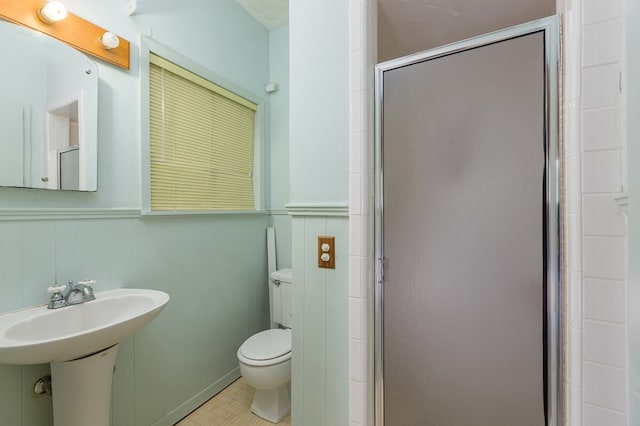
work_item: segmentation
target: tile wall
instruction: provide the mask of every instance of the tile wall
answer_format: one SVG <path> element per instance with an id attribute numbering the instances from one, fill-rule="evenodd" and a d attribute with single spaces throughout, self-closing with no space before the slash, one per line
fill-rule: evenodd
<path id="1" fill-rule="evenodd" d="M 627 232 L 623 193 L 624 173 L 620 76 L 622 60 L 622 5 L 620 0 L 604 2 L 597 0 L 567 0 L 559 9 L 564 12 L 565 116 L 565 139 L 567 202 L 566 206 L 569 321 L 569 391 L 568 412 L 570 425 L 625 425 L 627 409 L 626 312 L 625 281 L 626 277 L 626 238 Z"/>
<path id="2" fill-rule="evenodd" d="M 349 339 L 349 369 L 350 425 L 364 425 L 373 424 L 373 276 L 373 266 L 371 262 L 373 255 L 373 174 L 374 170 L 373 153 L 374 142 L 373 123 L 373 66 L 376 62 L 376 0 L 350 0 L 350 116 L 349 215 L 349 255 L 350 266 L 349 289 L 349 320 L 350 324 Z"/>

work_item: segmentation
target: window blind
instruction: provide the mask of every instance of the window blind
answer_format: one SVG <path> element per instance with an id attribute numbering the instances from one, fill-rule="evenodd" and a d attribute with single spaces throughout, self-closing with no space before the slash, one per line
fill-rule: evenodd
<path id="1" fill-rule="evenodd" d="M 253 184 L 255 117 L 257 105 L 232 92 L 155 55 L 150 55 L 150 133 L 151 209 L 158 211 L 211 210 L 255 210 Z"/>

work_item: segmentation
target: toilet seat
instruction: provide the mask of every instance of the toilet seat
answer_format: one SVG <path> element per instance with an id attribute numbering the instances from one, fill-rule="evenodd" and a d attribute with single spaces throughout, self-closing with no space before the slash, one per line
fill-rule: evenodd
<path id="1" fill-rule="evenodd" d="M 291 359 L 291 329 L 270 329 L 258 333 L 250 337 L 242 344 L 237 353 L 239 360 L 247 365 L 256 366 L 274 365 Z"/>

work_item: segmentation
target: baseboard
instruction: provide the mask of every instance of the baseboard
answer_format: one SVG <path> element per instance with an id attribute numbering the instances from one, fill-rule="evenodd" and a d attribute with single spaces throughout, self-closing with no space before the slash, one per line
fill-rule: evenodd
<path id="1" fill-rule="evenodd" d="M 211 385 L 168 413 L 162 418 L 151 425 L 153 426 L 172 426 L 192 412 L 211 398 L 240 377 L 239 367 L 237 367 L 230 372 Z"/>

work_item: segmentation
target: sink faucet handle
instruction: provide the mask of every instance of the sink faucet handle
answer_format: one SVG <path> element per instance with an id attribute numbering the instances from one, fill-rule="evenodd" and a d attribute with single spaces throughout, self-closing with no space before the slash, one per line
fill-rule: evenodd
<path id="1" fill-rule="evenodd" d="M 78 282 L 78 284 L 88 286 L 92 286 L 96 284 L 96 280 L 92 279 L 87 279 L 89 280 L 83 280 Z"/>
<path id="2" fill-rule="evenodd" d="M 59 286 L 51 286 L 47 288 L 47 293 L 50 294 L 60 293 L 65 290 L 66 286 L 67 285 L 61 285 Z"/>

